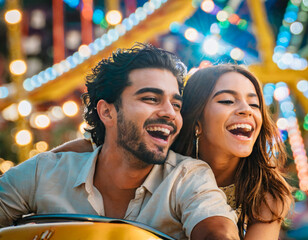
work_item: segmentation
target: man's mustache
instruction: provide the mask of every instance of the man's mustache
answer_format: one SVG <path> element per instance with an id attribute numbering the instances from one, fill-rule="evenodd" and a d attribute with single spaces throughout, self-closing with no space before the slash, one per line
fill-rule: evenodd
<path id="1" fill-rule="evenodd" d="M 177 128 L 175 124 L 173 122 L 169 121 L 168 121 L 165 119 L 149 119 L 147 120 L 146 120 L 144 124 L 144 128 L 146 128 L 147 125 L 154 124 L 162 124 L 167 125 L 172 127 L 174 129 L 171 132 L 171 134 L 173 134 L 177 132 Z"/>

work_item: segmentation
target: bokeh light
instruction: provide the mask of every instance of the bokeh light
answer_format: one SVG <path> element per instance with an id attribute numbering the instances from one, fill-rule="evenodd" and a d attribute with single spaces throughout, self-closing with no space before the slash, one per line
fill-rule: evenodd
<path id="1" fill-rule="evenodd" d="M 82 122 L 79 126 L 79 130 L 83 135 L 85 132 L 85 128 L 88 128 L 89 126 L 86 122 Z"/>
<path id="2" fill-rule="evenodd" d="M 24 117 L 29 115 L 30 114 L 32 110 L 32 106 L 30 102 L 26 100 L 22 100 L 18 105 L 18 111 L 20 115 Z"/>
<path id="3" fill-rule="evenodd" d="M 1 162 L 0 165 L 0 170 L 3 174 L 4 173 L 14 166 L 14 163 L 13 162 L 8 160 L 5 160 Z"/>
<path id="4" fill-rule="evenodd" d="M 40 129 L 42 129 L 46 128 L 50 125 L 50 121 L 49 117 L 45 114 L 39 114 L 35 117 L 34 122 L 36 127 Z"/>
<path id="5" fill-rule="evenodd" d="M 227 20 L 229 16 L 229 15 L 226 11 L 222 10 L 218 12 L 216 16 L 216 17 L 218 21 L 223 22 Z"/>
<path id="6" fill-rule="evenodd" d="M 15 140 L 18 145 L 24 146 L 29 144 L 32 140 L 32 133 L 28 130 L 21 130 L 17 132 L 15 136 Z"/>
<path id="7" fill-rule="evenodd" d="M 36 143 L 35 146 L 36 150 L 40 152 L 44 152 L 48 150 L 48 146 L 49 147 L 47 142 L 45 141 L 40 141 Z"/>
<path id="8" fill-rule="evenodd" d="M 213 55 L 217 54 L 217 53 L 219 49 L 219 44 L 217 39 L 215 38 L 208 38 L 204 40 L 203 45 L 202 47 L 204 52 L 209 55 Z"/>
<path id="9" fill-rule="evenodd" d="M 204 0 L 201 4 L 201 8 L 204 12 L 209 13 L 210 13 L 214 10 L 215 6 L 214 2 L 211 0 Z"/>
<path id="10" fill-rule="evenodd" d="M 184 34 L 185 38 L 190 41 L 193 42 L 195 42 L 196 41 L 198 37 L 198 33 L 196 29 L 192 28 L 187 28 Z"/>
<path id="11" fill-rule="evenodd" d="M 241 60 L 244 58 L 244 53 L 241 49 L 237 48 L 233 48 L 230 53 L 230 55 L 232 59 L 240 61 Z"/>
<path id="12" fill-rule="evenodd" d="M 117 10 L 113 10 L 109 11 L 106 15 L 106 18 L 107 22 L 111 25 L 116 25 L 120 23 L 122 19 L 122 13 Z"/>
<path id="13" fill-rule="evenodd" d="M 16 121 L 19 117 L 17 108 L 17 104 L 12 104 L 10 105 L 4 109 L 3 108 L 2 114 L 3 118 L 8 121 Z"/>
<path id="14" fill-rule="evenodd" d="M 5 13 L 4 17 L 6 22 L 10 24 L 15 24 L 20 22 L 22 18 L 21 12 L 19 10 L 15 9 L 11 10 L 10 10 Z"/>
<path id="15" fill-rule="evenodd" d="M 10 72 L 15 75 L 20 75 L 24 74 L 27 70 L 27 67 L 25 61 L 21 60 L 15 60 L 11 62 L 9 66 Z"/>
<path id="16" fill-rule="evenodd" d="M 73 101 L 68 101 L 63 104 L 62 109 L 65 115 L 70 117 L 75 116 L 78 112 L 78 108 L 77 104 Z"/>
<path id="17" fill-rule="evenodd" d="M 86 45 L 81 45 L 78 50 L 78 51 L 80 55 L 81 56 L 87 58 L 91 55 L 91 52 L 90 48 Z"/>
<path id="18" fill-rule="evenodd" d="M 286 130 L 288 127 L 288 123 L 287 119 L 283 118 L 279 118 L 276 123 L 277 127 L 281 130 Z"/>

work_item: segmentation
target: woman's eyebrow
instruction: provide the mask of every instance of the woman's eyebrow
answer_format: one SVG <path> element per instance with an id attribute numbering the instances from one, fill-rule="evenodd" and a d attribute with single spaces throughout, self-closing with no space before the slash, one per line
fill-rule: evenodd
<path id="1" fill-rule="evenodd" d="M 232 90 L 221 90 L 217 92 L 213 95 L 213 98 L 217 96 L 218 95 L 225 93 L 228 93 L 234 95 L 238 95 L 238 93 L 236 91 Z M 247 96 L 250 97 L 257 97 L 258 99 L 258 95 L 255 93 L 248 93 Z"/>

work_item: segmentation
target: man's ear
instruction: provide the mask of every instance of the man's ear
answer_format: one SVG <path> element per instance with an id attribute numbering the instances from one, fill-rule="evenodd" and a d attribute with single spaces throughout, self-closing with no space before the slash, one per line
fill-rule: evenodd
<path id="1" fill-rule="evenodd" d="M 115 117 L 115 110 L 116 112 L 114 105 L 112 104 L 107 103 L 105 100 L 102 99 L 98 101 L 97 106 L 97 112 L 101 120 L 104 124 L 105 126 L 109 126 L 112 125 L 116 118 Z"/>

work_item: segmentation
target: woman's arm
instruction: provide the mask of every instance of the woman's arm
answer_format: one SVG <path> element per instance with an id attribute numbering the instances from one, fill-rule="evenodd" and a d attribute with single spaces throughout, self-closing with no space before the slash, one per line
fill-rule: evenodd
<path id="1" fill-rule="evenodd" d="M 52 149 L 51 152 L 57 153 L 58 152 L 66 152 L 70 151 L 75 152 L 91 152 L 93 151 L 93 147 L 90 140 L 84 139 L 77 139 L 70 141 L 63 144 L 57 147 Z"/>
<path id="2" fill-rule="evenodd" d="M 261 239 L 264 240 L 276 240 L 279 238 L 279 234 L 281 226 L 281 222 L 280 220 L 276 220 L 275 222 L 269 223 L 256 222 L 249 225 L 247 229 L 246 236 L 245 234 L 244 240 L 257 240 Z M 278 214 L 282 213 L 281 216 L 283 218 L 286 216 L 290 208 L 291 201 L 292 200 L 288 198 L 285 202 L 285 205 L 279 200 L 274 199 L 271 194 L 267 194 L 266 196 L 266 200 L 270 208 L 275 210 Z M 269 220 L 272 218 L 272 214 L 267 206 L 263 203 L 261 206 L 261 210 L 260 217 L 265 220 Z"/>

